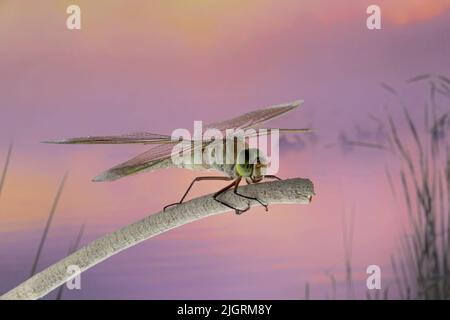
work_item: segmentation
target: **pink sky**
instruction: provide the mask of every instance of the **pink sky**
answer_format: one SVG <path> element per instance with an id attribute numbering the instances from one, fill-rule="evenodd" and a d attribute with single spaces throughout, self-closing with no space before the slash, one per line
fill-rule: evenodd
<path id="1" fill-rule="evenodd" d="M 384 167 L 393 161 L 377 151 L 363 151 L 344 155 L 338 147 L 327 148 L 343 129 L 367 125 L 367 113 L 381 114 L 388 97 L 379 87 L 380 80 L 394 85 L 411 101 L 421 96 L 403 84 L 405 79 L 425 72 L 448 74 L 450 1 L 377 1 L 382 9 L 382 30 L 370 31 L 365 28 L 366 8 L 372 1 L 352 1 L 337 5 L 335 1 L 309 1 L 231 0 L 205 1 L 180 0 L 176 1 L 107 1 L 77 1 L 82 10 L 82 31 L 68 31 L 65 27 L 65 9 L 72 1 L 4 1 L 0 3 L 0 97 L 0 167 L 6 154 L 9 139 L 14 137 L 15 145 L 10 170 L 0 202 L 0 292 L 5 291 L 26 278 L 50 205 L 63 174 L 69 169 L 69 178 L 41 262 L 41 268 L 63 257 L 85 218 L 88 225 L 83 244 L 151 213 L 178 199 L 196 174 L 176 169 L 132 177 L 113 183 L 91 183 L 91 177 L 147 148 L 138 146 L 56 146 L 39 144 L 41 140 L 82 135 L 115 134 L 141 130 L 168 134 L 175 128 L 192 128 L 194 119 L 208 121 L 224 119 L 264 106 L 300 99 L 305 100 L 305 107 L 273 124 L 288 127 L 315 127 L 319 140 L 300 151 L 295 148 L 282 151 L 280 177 L 308 177 L 314 181 L 317 195 L 310 206 L 281 206 L 270 208 L 269 214 L 258 208 L 239 218 L 231 214 L 206 219 L 154 238 L 99 265 L 86 273 L 83 291 L 65 293 L 68 298 L 302 298 L 305 282 L 311 282 L 312 297 L 322 298 L 330 293 L 327 273 L 334 273 L 343 282 L 342 214 L 355 209 L 354 268 L 360 282 L 357 292 L 364 296 L 364 270 L 368 264 L 380 264 L 390 274 L 389 257 L 397 249 L 402 207 L 393 202 L 384 174 Z M 205 183 L 196 188 L 192 196 L 215 191 L 221 184 Z M 420 106 L 412 103 L 413 114 Z"/>

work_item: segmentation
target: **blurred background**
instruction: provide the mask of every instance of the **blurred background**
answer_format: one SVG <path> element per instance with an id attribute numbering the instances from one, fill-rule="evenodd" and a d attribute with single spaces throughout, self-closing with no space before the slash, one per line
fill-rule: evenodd
<path id="1" fill-rule="evenodd" d="M 258 207 L 243 215 L 226 214 L 205 219 L 171 231 L 118 254 L 81 275 L 82 289 L 51 293 L 46 299 L 290 299 L 443 298 L 448 292 L 448 224 L 446 114 L 449 108 L 450 0 L 380 0 L 382 30 L 368 30 L 366 9 L 373 1 L 360 1 L 228 0 L 76 1 L 81 9 L 82 30 L 66 29 L 66 8 L 75 1 L 42 1 L 4 0 L 0 4 L 0 171 L 0 292 L 6 292 L 35 273 L 66 256 L 70 250 L 135 221 L 179 199 L 197 173 L 174 169 L 139 175 L 111 183 L 94 183 L 90 180 L 100 172 L 147 149 L 143 146 L 60 146 L 40 144 L 43 140 L 84 135 L 118 134 L 142 130 L 169 135 L 175 127 L 192 129 L 194 120 L 219 121 L 268 105 L 303 99 L 304 107 L 270 125 L 288 127 L 314 127 L 316 132 L 282 139 L 279 176 L 311 178 L 317 194 L 309 206 L 272 206 L 268 214 Z M 382 273 L 382 290 L 366 291 L 367 266 L 380 265 Z M 222 183 L 204 182 L 197 185 L 191 197 L 216 191 Z M 69 174 L 58 199 L 57 192 L 65 173 Z M 43 232 L 46 240 L 38 254 Z M 44 232 L 50 214 L 51 225 Z"/>

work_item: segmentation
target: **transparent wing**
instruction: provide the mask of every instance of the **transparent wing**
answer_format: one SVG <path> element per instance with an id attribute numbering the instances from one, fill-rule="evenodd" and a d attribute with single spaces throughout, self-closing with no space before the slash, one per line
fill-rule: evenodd
<path id="1" fill-rule="evenodd" d="M 212 128 L 220 130 L 224 135 L 227 129 L 241 129 L 243 130 L 251 128 L 255 128 L 264 123 L 268 121 L 278 117 L 285 113 L 293 110 L 299 107 L 303 104 L 303 101 L 299 100 L 293 102 L 272 106 L 250 112 L 234 118 L 221 122 L 213 123 L 206 126 L 206 129 L 210 129 Z"/>
<path id="2" fill-rule="evenodd" d="M 44 143 L 63 144 L 160 144 L 173 143 L 170 136 L 166 135 L 157 134 L 146 132 L 137 132 L 128 134 L 113 136 L 96 136 L 80 137 L 58 140 L 54 140 L 44 141 Z"/>
<path id="3" fill-rule="evenodd" d="M 108 170 L 102 173 L 92 180 L 96 182 L 105 181 L 111 181 L 140 172 L 144 170 L 149 170 L 153 167 L 161 163 L 166 160 L 170 159 L 171 153 L 172 153 L 173 145 L 169 144 L 163 144 L 154 147 L 147 151 L 125 162 L 115 166 Z"/>
<path id="4" fill-rule="evenodd" d="M 170 159 L 173 151 L 173 144 L 164 144 L 155 147 L 139 155 L 134 158 L 116 166 L 106 171 L 95 178 L 94 181 L 111 181 L 146 170 L 152 169 L 152 167 L 159 166 Z M 227 129 L 244 129 L 253 128 L 267 121 L 277 117 L 300 106 L 303 101 L 296 101 L 291 103 L 283 104 L 262 109 L 250 112 L 235 118 L 221 122 L 206 125 L 204 129 L 209 129 L 213 128 L 219 130 L 225 135 Z M 199 148 L 203 148 L 211 142 L 207 142 L 195 146 L 189 143 L 184 149 L 185 154 L 196 151 Z M 305 129 L 296 129 L 300 131 Z"/>
<path id="5" fill-rule="evenodd" d="M 295 134 L 298 133 L 313 132 L 314 130 L 310 128 L 300 128 L 296 129 L 280 128 L 260 128 L 260 129 L 253 131 L 255 132 L 250 132 L 243 137 L 252 137 L 257 136 L 270 135 L 272 131 L 273 130 L 277 130 L 280 134 L 291 133 Z"/>

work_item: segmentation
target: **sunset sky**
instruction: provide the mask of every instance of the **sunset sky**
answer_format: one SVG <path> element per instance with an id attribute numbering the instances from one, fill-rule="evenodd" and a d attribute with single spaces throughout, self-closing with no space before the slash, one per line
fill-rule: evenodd
<path id="1" fill-rule="evenodd" d="M 382 30 L 368 30 L 366 8 L 375 1 L 356 0 L 341 2 L 330 0 L 259 0 L 44 1 L 0 0 L 0 165 L 2 169 L 10 140 L 15 140 L 11 163 L 0 202 L 0 293 L 5 292 L 27 278 L 55 193 L 64 174 L 68 171 L 68 179 L 38 269 L 46 267 L 65 256 L 81 225 L 87 223 L 82 245 L 141 218 L 179 199 L 197 173 L 175 169 L 138 175 L 110 183 L 94 183 L 90 180 L 102 171 L 145 150 L 146 146 L 65 146 L 40 144 L 43 140 L 76 136 L 118 134 L 142 130 L 169 135 L 175 128 L 192 129 L 194 119 L 208 122 L 226 119 L 265 106 L 301 99 L 305 101 L 302 108 L 273 122 L 273 126 L 315 128 L 315 134 L 302 136 L 302 145 L 287 143 L 282 145 L 279 177 L 308 177 L 314 182 L 317 195 L 309 206 L 272 206 L 268 214 L 258 207 L 241 216 L 226 214 L 199 221 L 151 239 L 100 264 L 82 275 L 82 291 L 65 291 L 64 298 L 177 299 L 201 298 L 302 299 L 306 282 L 311 285 L 311 297 L 319 299 L 331 296 L 330 273 L 338 280 L 338 296 L 345 299 L 342 221 L 344 214 L 356 213 L 353 245 L 353 265 L 358 297 L 365 297 L 366 266 L 373 264 L 381 265 L 384 284 L 392 284 L 390 257 L 398 251 L 398 241 L 404 222 L 404 207 L 393 199 L 386 180 L 385 167 L 399 171 L 394 158 L 376 150 L 343 151 L 336 142 L 343 131 L 351 133 L 357 127 L 366 128 L 370 125 L 369 114 L 381 116 L 392 98 L 380 86 L 381 81 L 397 88 L 414 116 L 420 117 L 426 89 L 405 84 L 405 80 L 422 73 L 450 75 L 450 0 L 378 0 L 382 17 Z M 66 29 L 66 7 L 75 3 L 81 7 L 82 30 Z M 205 182 L 197 186 L 191 196 L 215 192 L 222 183 Z"/>

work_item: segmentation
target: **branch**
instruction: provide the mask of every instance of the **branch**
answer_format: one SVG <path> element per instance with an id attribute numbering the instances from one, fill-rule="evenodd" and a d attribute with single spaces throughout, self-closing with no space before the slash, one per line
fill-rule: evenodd
<path id="1" fill-rule="evenodd" d="M 37 299 L 43 297 L 56 288 L 97 264 L 122 251 L 143 241 L 172 229 L 202 218 L 229 211 L 230 209 L 214 200 L 211 193 L 209 194 L 159 212 L 104 236 L 96 240 L 30 278 L 15 288 L 0 297 L 0 300 L 7 299 Z M 314 188 L 312 182 L 307 179 L 296 178 L 280 181 L 275 181 L 249 185 L 240 187 L 241 193 L 251 196 L 256 196 L 270 205 L 275 204 L 308 204 L 314 194 Z M 229 202 L 239 208 L 246 208 L 248 200 L 236 196 L 231 190 L 221 196 L 222 200 Z M 73 264 L 79 267 L 80 273 L 69 274 L 66 269 Z M 259 205 L 256 201 L 252 201 L 251 206 Z"/>

